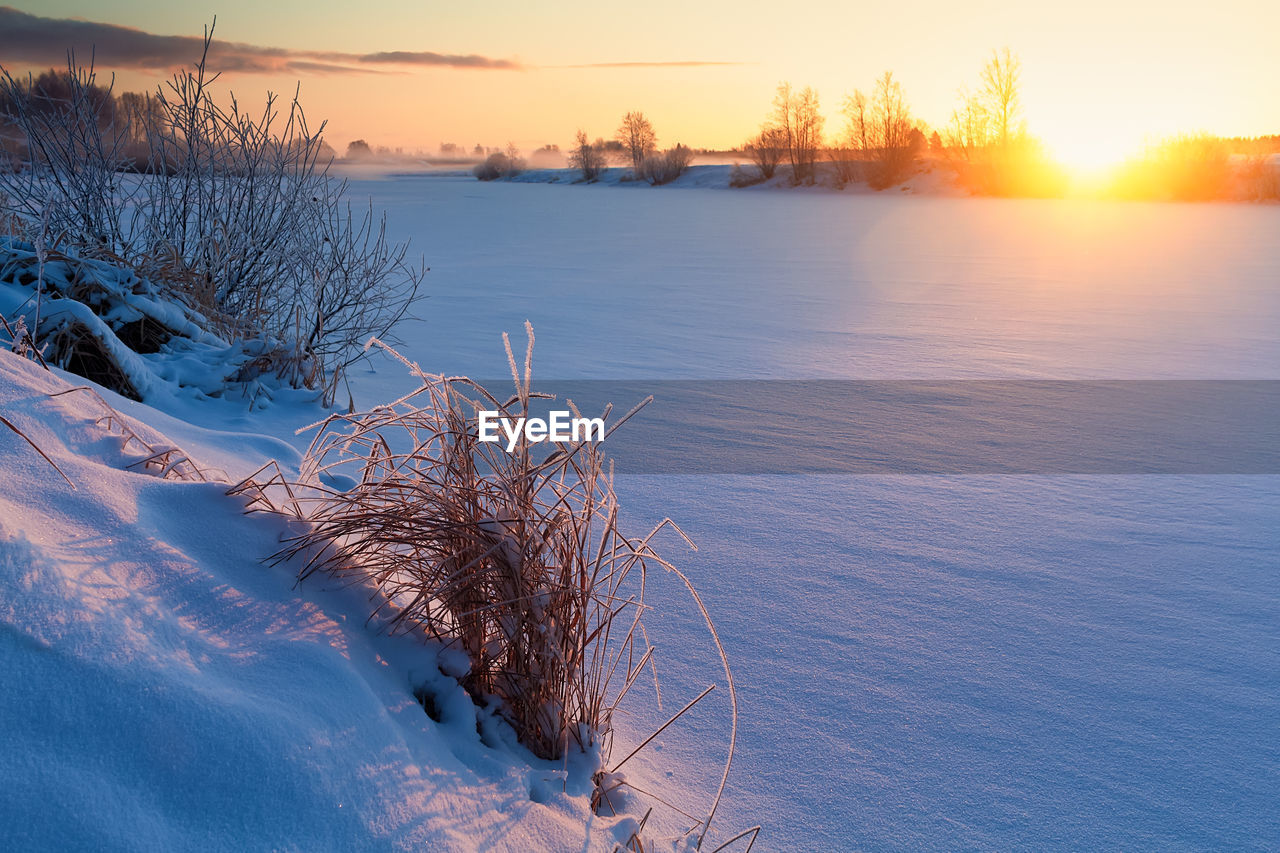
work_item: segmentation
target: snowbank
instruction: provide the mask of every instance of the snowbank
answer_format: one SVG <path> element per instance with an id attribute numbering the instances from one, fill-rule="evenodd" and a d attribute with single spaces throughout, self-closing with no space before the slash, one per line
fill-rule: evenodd
<path id="1" fill-rule="evenodd" d="M 287 445 L 189 425 L 106 393 L 107 404 L 129 410 L 104 423 L 104 403 L 83 390 L 52 396 L 81 383 L 0 350 L 0 412 L 47 454 L 75 486 L 69 486 L 22 438 L 0 425 L 5 477 L 0 484 L 0 676 L 7 688 L 0 704 L 0 774 L 8 794 L 0 800 L 0 849 L 226 849 L 339 850 L 608 849 L 628 822 L 591 817 L 587 768 L 534 760 L 490 709 L 478 709 L 445 670 L 457 670 L 439 648 L 419 638 L 382 636 L 364 622 L 369 609 L 363 593 L 306 583 L 295 590 L 290 566 L 268 567 L 261 560 L 278 549 L 285 522 L 266 515 L 244 515 L 244 501 L 226 496 L 226 483 L 159 477 L 160 469 L 138 465 L 149 447 L 185 447 L 195 465 L 218 480 L 213 468 L 229 468 L 231 478 L 272 455 L 297 465 Z M 427 714 L 414 693 L 430 696 L 437 721 Z M 147 422 L 176 429 L 171 437 Z"/>
<path id="2" fill-rule="evenodd" d="M 280 375 L 285 367 L 310 368 L 282 342 L 260 339 L 232 341 L 214 331 L 217 323 L 156 283 L 139 277 L 130 269 L 107 262 L 52 250 L 41 251 L 35 246 L 12 237 L 0 236 L 0 312 L 12 326 L 20 321 L 36 334 L 47 357 L 61 366 L 95 380 L 132 399 L 162 402 L 178 397 L 197 400 L 231 393 L 238 397 L 270 399 L 289 385 Z"/>

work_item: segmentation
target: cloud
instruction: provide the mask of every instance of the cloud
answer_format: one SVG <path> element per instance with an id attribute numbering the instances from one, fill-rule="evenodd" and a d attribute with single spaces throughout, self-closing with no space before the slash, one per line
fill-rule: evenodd
<path id="1" fill-rule="evenodd" d="M 357 60 L 363 63 L 391 63 L 413 65 L 445 66 L 460 68 L 505 69 L 520 69 L 520 65 L 510 60 L 490 58 L 473 54 L 467 55 L 440 54 L 431 52 L 390 51 L 361 55 Z"/>
<path id="2" fill-rule="evenodd" d="M 80 20 L 45 18 L 0 5 L 0 55 L 8 65 L 61 65 L 70 49 L 83 59 L 93 53 L 97 66 L 110 69 L 170 70 L 191 64 L 203 53 L 202 37 L 157 35 L 130 27 Z M 382 69 L 369 66 L 401 65 L 481 69 L 515 70 L 521 67 L 511 60 L 490 58 L 482 56 L 400 51 L 365 54 L 276 48 L 214 40 L 209 49 L 209 68 L 218 71 L 250 73 L 290 72 L 332 74 L 385 73 Z"/>
<path id="3" fill-rule="evenodd" d="M 63 64 L 69 49 L 84 61 L 92 53 L 99 68 L 168 71 L 189 65 L 201 56 L 204 46 L 202 37 L 159 35 L 134 28 L 91 21 L 42 17 L 0 5 L 0 56 L 8 66 L 54 66 Z M 427 51 L 388 51 L 362 54 L 332 51 L 287 49 L 215 40 L 209 48 L 209 67 L 215 71 L 249 73 L 372 74 L 393 73 L 400 67 L 440 67 L 483 70 L 522 70 L 526 67 L 512 60 L 471 54 L 452 54 Z M 746 62 L 694 61 L 624 61 L 565 65 L 552 67 L 582 69 L 626 68 L 689 68 L 742 65 Z"/>
<path id="4" fill-rule="evenodd" d="M 593 63 L 558 66 L 564 68 L 683 68 L 729 66 L 742 66 L 750 63 L 730 61 L 655 61 L 651 62 L 639 61 L 628 61 Z"/>

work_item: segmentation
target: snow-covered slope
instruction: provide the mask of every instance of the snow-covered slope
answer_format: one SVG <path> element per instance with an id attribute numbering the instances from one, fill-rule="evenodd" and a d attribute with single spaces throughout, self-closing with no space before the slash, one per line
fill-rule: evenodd
<path id="1" fill-rule="evenodd" d="M 734 663 L 741 707 L 737 760 L 716 823 L 726 832 L 763 822 L 758 850 L 1280 849 L 1280 476 L 626 476 L 617 484 L 628 529 L 645 530 L 670 514 L 702 549 L 672 554 L 699 587 Z M 405 327 L 403 353 L 432 370 L 498 378 L 507 372 L 499 335 L 531 320 L 538 332 L 535 375 L 554 378 L 958 378 L 1275 379 L 1280 364 L 1280 208 L 652 190 L 480 183 L 470 177 L 399 179 L 357 184 L 390 210 L 389 228 L 412 237 L 431 263 L 430 298 L 422 320 Z M 486 751 L 488 771 L 438 748 L 437 728 L 412 703 L 407 686 L 419 663 L 357 626 L 365 604 L 291 587 L 289 572 L 257 563 L 260 549 L 274 545 L 279 528 L 266 517 L 241 518 L 214 487 L 160 481 L 118 469 L 130 460 L 41 392 L 53 379 L 0 353 L 1 412 L 28 428 L 82 489 L 73 493 L 27 445 L 0 426 L 4 676 L 14 698 L 0 705 L 0 728 L 18 747 L 0 754 L 5 779 L 23 780 L 0 797 L 0 825 L 7 833 L 71 832 L 80 813 L 100 819 L 126 796 L 142 801 L 207 793 L 209 807 L 172 808 L 174 824 L 217 823 L 233 844 L 247 822 L 272 847 L 384 847 L 431 837 L 421 848 L 608 849 L 613 833 L 560 794 L 544 808 L 526 804 L 535 774 L 526 759 Z M 211 703 L 167 648 L 200 649 L 213 698 L 205 722 L 243 692 L 246 719 L 278 706 L 277 727 L 298 719 L 292 742 L 272 734 L 235 755 L 285 755 L 313 775 L 287 796 L 273 789 L 274 817 L 225 794 L 236 772 L 201 754 L 208 767 L 183 771 L 190 747 L 175 747 L 199 735 L 180 722 L 167 740 L 113 709 L 130 696 L 136 720 L 187 719 L 188 704 Z M 316 418 L 282 394 L 266 408 L 243 400 L 151 400 L 169 413 L 111 398 L 199 459 L 238 478 L 269 456 L 297 464 L 293 429 Z M 726 694 L 722 689 L 665 732 L 625 767 L 629 779 L 703 815 L 723 762 Z M 719 673 L 682 588 L 652 592 L 666 710 L 629 709 L 614 756 L 624 755 Z M 376 362 L 352 372 L 352 392 L 361 407 L 398 397 L 412 380 L 398 364 Z M 220 591 L 233 590 L 251 601 L 223 628 L 208 627 Z M 310 649 L 320 664 L 270 663 L 301 654 L 313 629 L 349 652 Z M 149 685 L 184 679 L 167 711 L 147 712 Z M 37 652 L 30 626 L 72 615 L 48 628 L 73 638 Z M 356 726 L 330 696 L 359 696 Z M 229 647 L 200 649 L 194 637 L 227 635 Z M 142 663 L 108 667 L 97 658 L 134 653 Z M 86 846 L 89 832 L 43 840 Z M 115 636 L 143 636 L 145 655 Z"/>
<path id="2" fill-rule="evenodd" d="M 146 456 L 142 443 L 158 448 L 180 444 L 200 466 L 246 469 L 272 454 L 290 463 L 288 445 L 265 438 L 255 440 L 188 425 L 112 395 L 111 404 L 175 429 L 172 437 L 127 414 L 106 425 L 102 403 L 84 390 L 50 397 L 73 386 L 63 376 L 0 350 L 0 411 L 65 473 L 70 486 L 19 435 L 0 424 L 0 677 L 5 689 L 0 704 L 0 780 L 0 849 L 335 850 L 607 849 L 614 841 L 612 822 L 590 816 L 584 769 L 537 761 L 439 669 L 438 649 L 415 638 L 387 638 L 365 624 L 368 607 L 363 594 L 307 583 L 295 589 L 290 568 L 262 563 L 277 548 L 284 522 L 262 514 L 244 515 L 244 500 L 226 496 L 226 483 L 164 479 L 134 464 Z M 412 691 L 428 686 L 442 708 L 439 724 L 427 716 Z"/>

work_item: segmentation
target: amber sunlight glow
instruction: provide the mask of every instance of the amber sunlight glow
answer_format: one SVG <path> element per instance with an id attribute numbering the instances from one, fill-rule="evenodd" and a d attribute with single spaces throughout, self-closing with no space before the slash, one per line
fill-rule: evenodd
<path id="1" fill-rule="evenodd" d="M 293 3 L 263 4 L 257 0 L 218 0 L 217 32 L 233 59 L 222 82 L 239 93 L 292 92 L 299 83 L 309 116 L 326 119 L 326 138 L 340 152 L 356 138 L 394 150 L 438 152 L 444 143 L 461 148 L 515 146 L 527 152 L 548 144 L 567 145 L 579 128 L 593 138 L 612 136 L 623 113 L 639 109 L 653 122 L 660 144 L 726 150 L 742 144 L 766 120 L 777 85 L 784 80 L 819 92 L 828 135 L 842 133 L 844 99 L 857 90 L 869 91 L 886 70 L 901 84 L 911 118 L 944 133 L 964 91 L 977 92 L 983 65 L 997 48 L 1008 47 L 1021 59 L 1020 114 L 1028 131 L 1072 171 L 1097 171 L 1140 151 L 1146 141 L 1199 130 L 1230 138 L 1276 133 L 1275 81 L 1280 63 L 1272 42 L 1280 17 L 1275 0 L 1220 0 L 1211 11 L 1153 0 L 1077 0 L 1067 15 L 1057 5 L 1001 0 L 966 6 L 936 1 L 885 7 L 872 16 L 854 5 L 823 0 L 805 15 L 776 15 L 766 23 L 729 0 L 653 0 L 649 17 L 673 22 L 658 35 L 647 27 L 620 27 L 602 39 L 595 0 L 556 0 L 550 5 L 497 0 L 490 6 L 375 0 L 353 16 L 350 4 L 316 0 L 301 17 Z M 39 39 L 0 41 L 0 60 L 20 72 L 59 65 L 68 46 L 95 55 L 121 91 L 147 91 L 168 76 L 169 65 L 192 52 L 174 40 L 201 34 L 209 13 L 158 0 L 4 0 Z M 78 33 L 79 44 L 65 45 L 66 32 Z"/>
<path id="2" fill-rule="evenodd" d="M 1140 146 L 1123 139 L 1109 138 L 1086 132 L 1068 134 L 1061 137 L 1045 139 L 1045 143 L 1051 158 L 1077 177 L 1092 177 L 1122 164 L 1125 160 L 1138 153 Z"/>

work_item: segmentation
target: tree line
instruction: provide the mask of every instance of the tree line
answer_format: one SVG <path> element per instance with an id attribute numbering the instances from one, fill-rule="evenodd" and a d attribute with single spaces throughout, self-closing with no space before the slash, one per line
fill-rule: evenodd
<path id="1" fill-rule="evenodd" d="M 730 184 L 743 187 L 781 177 L 793 185 L 816 183 L 821 172 L 838 187 L 860 182 L 877 189 L 901 184 L 927 160 L 951 170 L 960 186 L 973 194 L 1054 196 L 1065 192 L 1069 177 L 1026 128 L 1023 111 L 1021 61 L 1007 48 L 990 54 L 971 88 L 962 88 L 946 123 L 933 128 L 914 115 L 905 91 L 892 71 L 885 71 L 866 87 L 844 96 L 833 127 L 828 128 L 816 89 L 780 83 L 761 128 L 733 152 L 747 162 L 733 171 Z M 1227 140 L 1202 134 L 1162 141 L 1121 168 L 1106 192 L 1126 198 L 1280 198 L 1280 181 L 1270 157 L 1280 151 L 1275 139 Z M 532 153 L 533 167 L 544 168 L 566 163 L 586 182 L 596 181 L 611 164 L 626 168 L 623 179 L 662 184 L 675 180 L 690 167 L 695 152 L 681 143 L 659 150 L 656 128 L 643 111 L 626 111 L 611 138 L 591 138 L 580 129 L 563 152 L 552 144 Z M 102 132 L 109 130 L 119 138 L 120 168 L 135 170 L 157 169 L 147 140 L 165 119 L 162 102 L 154 93 L 119 93 L 95 84 L 75 95 L 89 102 Z M 49 70 L 0 92 L 0 169 L 26 160 L 25 136 L 16 130 L 12 119 L 15 96 L 34 112 L 63 110 L 72 96 L 67 73 Z M 472 171 L 482 180 L 513 178 L 530 165 L 513 144 L 493 149 L 478 144 L 470 152 L 471 158 L 483 158 Z M 355 139 L 347 148 L 347 159 L 384 158 L 402 154 Z M 441 143 L 441 155 L 460 159 L 468 153 L 461 145 Z M 335 153 L 321 138 L 316 144 L 319 161 L 331 160 Z"/>
<path id="2" fill-rule="evenodd" d="M 1042 159 L 1022 120 L 1019 59 L 1008 49 L 993 54 L 982 70 L 975 93 L 964 92 L 947 125 L 939 132 L 913 116 L 904 89 L 891 71 L 884 71 L 865 92 L 857 89 L 843 100 L 840 113 L 842 125 L 828 135 L 818 93 L 812 87 L 796 88 L 786 81 L 778 85 L 770 111 L 759 130 L 739 149 L 752 165 L 752 171 L 735 168 L 732 185 L 745 186 L 773 179 L 783 165 L 792 185 L 816 183 L 820 164 L 828 163 L 838 187 L 860 180 L 877 189 L 899 184 L 910 175 L 920 155 L 927 150 L 946 159 L 975 191 L 998 191 L 1020 161 Z M 641 111 L 626 112 L 612 139 L 591 138 L 580 128 L 567 152 L 569 165 L 587 182 L 596 181 L 612 161 L 630 168 L 626 178 L 657 184 L 669 183 L 687 170 L 693 159 L 693 150 L 681 144 L 659 151 L 654 125 Z M 510 150 L 493 154 L 474 171 L 481 179 L 509 178 L 524 168 L 523 162 Z"/>
<path id="3" fill-rule="evenodd" d="M 782 177 L 792 185 L 815 184 L 823 170 L 838 188 L 859 181 L 879 190 L 902 183 L 918 170 L 926 157 L 953 173 L 959 186 L 973 194 L 1003 196 L 1058 196 L 1067 193 L 1069 176 L 1027 129 L 1023 105 L 1021 60 L 1011 49 L 994 50 L 980 69 L 973 88 L 963 87 L 946 123 L 935 128 L 914 116 L 906 93 L 892 71 L 884 71 L 866 90 L 856 89 L 842 99 L 837 126 L 829 132 L 816 89 L 780 83 L 761 128 L 737 150 L 750 166 L 735 166 L 729 183 L 744 187 Z M 1197 134 L 1163 140 L 1117 168 L 1102 192 L 1115 197 L 1182 200 L 1235 199 L 1280 200 L 1279 137 L 1233 140 Z M 639 112 L 625 114 L 613 140 L 592 142 L 579 130 L 568 160 L 585 181 L 596 180 L 611 158 L 630 166 L 632 177 L 662 184 L 681 175 L 693 158 L 684 145 L 658 153 L 652 124 Z"/>
<path id="4" fill-rule="evenodd" d="M 880 75 L 866 92 L 859 88 L 844 98 L 839 113 L 843 124 L 828 136 L 818 94 L 811 86 L 799 90 L 784 82 L 778 86 L 769 114 L 759 131 L 741 147 L 755 168 L 754 174 L 739 172 L 734 179 L 739 186 L 773 179 L 780 165 L 789 165 L 791 184 L 813 184 L 820 161 L 829 161 L 837 186 L 861 180 L 878 189 L 898 184 L 909 175 L 916 160 L 926 150 L 949 159 L 958 171 L 973 172 L 967 165 L 984 159 L 992 162 L 1009 159 L 1015 150 L 1028 147 L 1029 141 L 1022 118 L 1020 88 L 1021 64 L 1009 49 L 994 53 L 981 72 L 979 89 L 974 93 L 962 92 L 961 101 L 942 131 L 934 130 L 913 115 L 903 88 L 891 70 Z"/>
<path id="5" fill-rule="evenodd" d="M 630 167 L 628 179 L 645 181 L 653 185 L 669 183 L 682 175 L 693 162 L 693 150 L 680 143 L 659 151 L 657 134 L 651 121 L 641 111 L 629 111 L 623 117 L 611 140 L 598 137 L 593 141 L 583 129 L 577 130 L 572 146 L 566 151 L 568 165 L 580 173 L 581 181 L 596 182 L 612 161 Z M 515 177 L 527 167 L 514 145 L 509 144 L 506 150 L 492 153 L 472 170 L 481 181 Z M 541 150 L 550 151 L 551 145 Z"/>

